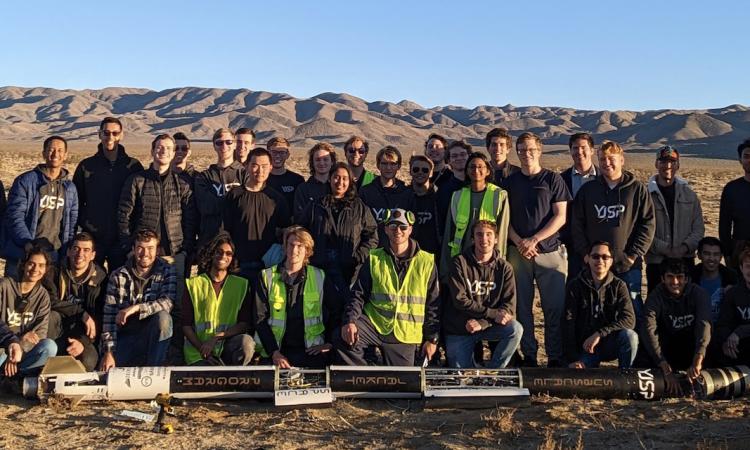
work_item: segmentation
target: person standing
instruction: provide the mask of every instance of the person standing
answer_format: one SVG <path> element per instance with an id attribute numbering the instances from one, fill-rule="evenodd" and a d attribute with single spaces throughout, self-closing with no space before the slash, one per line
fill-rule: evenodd
<path id="1" fill-rule="evenodd" d="M 253 148 L 255 142 L 256 136 L 255 132 L 249 128 L 239 128 L 235 134 L 235 147 L 233 156 L 235 161 L 239 162 L 241 165 L 246 166 L 249 153 Z"/>
<path id="2" fill-rule="evenodd" d="M 57 261 L 60 255 L 73 237 L 78 216 L 78 196 L 75 184 L 68 179 L 69 172 L 64 167 L 67 156 L 67 142 L 60 136 L 51 136 L 43 142 L 43 151 L 44 163 L 20 175 L 15 179 L 10 191 L 4 219 L 4 232 L 2 254 L 6 261 L 5 276 L 17 275 L 18 261 L 24 256 L 26 244 L 32 241 L 43 243 L 49 247 L 53 262 Z"/>
<path id="3" fill-rule="evenodd" d="M 430 180 L 432 184 L 440 189 L 451 177 L 452 166 L 446 164 L 446 147 L 448 147 L 448 143 L 445 137 L 432 132 L 428 137 L 425 143 L 425 154 L 433 163 L 433 174 Z"/>
<path id="4" fill-rule="evenodd" d="M 345 156 L 350 169 L 354 177 L 353 181 L 356 185 L 357 191 L 361 190 L 361 188 L 371 183 L 375 180 L 376 176 L 373 172 L 366 170 L 364 166 L 365 161 L 369 152 L 369 144 L 363 137 L 355 135 L 349 138 L 344 145 Z"/>
<path id="5" fill-rule="evenodd" d="M 433 170 L 433 162 L 424 155 L 413 155 L 409 161 L 409 171 L 411 175 L 411 183 L 409 188 L 414 198 L 413 211 L 416 217 L 415 230 L 415 239 L 419 244 L 421 249 L 433 254 L 439 259 L 441 233 L 440 232 L 437 208 L 437 189 L 430 181 Z"/>
<path id="6" fill-rule="evenodd" d="M 192 154 L 190 140 L 183 132 L 178 132 L 173 135 L 175 142 L 175 155 L 171 163 L 171 168 L 172 172 L 176 173 L 183 177 L 190 185 L 192 190 L 194 184 L 194 178 L 197 173 L 197 171 L 193 165 L 189 160 Z"/>
<path id="7" fill-rule="evenodd" d="M 727 183 L 722 191 L 720 202 L 719 225 L 719 238 L 722 244 L 726 265 L 732 269 L 737 270 L 739 266 L 738 255 L 750 243 L 750 210 L 747 206 L 747 202 L 750 197 L 750 138 L 743 142 L 737 147 L 738 158 L 744 172 L 743 176 Z"/>
<path id="8" fill-rule="evenodd" d="M 283 195 L 286 201 L 289 211 L 292 211 L 294 203 L 294 198 L 297 187 L 305 181 L 301 175 L 287 168 L 285 164 L 290 155 L 290 148 L 289 141 L 282 137 L 275 137 L 268 141 L 266 147 L 270 154 L 272 159 L 272 169 L 268 179 L 268 185 Z"/>
<path id="9" fill-rule="evenodd" d="M 81 161 L 74 172 L 73 180 L 78 194 L 79 204 L 78 225 L 82 231 L 90 233 L 97 243 L 97 263 L 103 267 L 105 263 L 110 271 L 124 264 L 124 257 L 121 253 L 118 240 L 119 236 L 116 218 L 121 191 L 126 179 L 132 175 L 143 170 L 142 163 L 126 154 L 124 147 L 120 144 L 125 134 L 121 121 L 113 117 L 106 117 L 100 124 L 99 133 L 100 143 L 96 154 Z"/>
<path id="10" fill-rule="evenodd" d="M 303 183 L 298 186 L 295 192 L 293 212 L 295 219 L 304 209 L 309 204 L 323 197 L 329 193 L 329 187 L 328 183 L 329 173 L 331 169 L 337 160 L 335 149 L 330 143 L 322 142 L 313 146 L 308 153 L 308 165 L 311 176 Z"/>
<path id="11" fill-rule="evenodd" d="M 494 174 L 493 183 L 498 186 L 502 186 L 505 180 L 511 175 L 521 170 L 520 167 L 512 164 L 508 160 L 508 155 L 512 148 L 512 136 L 503 128 L 494 128 L 487 133 L 485 139 L 486 148 L 490 157 L 493 167 Z"/>

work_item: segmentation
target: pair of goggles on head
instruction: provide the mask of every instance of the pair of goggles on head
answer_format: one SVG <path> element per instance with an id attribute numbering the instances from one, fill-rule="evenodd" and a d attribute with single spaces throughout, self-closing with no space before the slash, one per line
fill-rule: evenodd
<path id="1" fill-rule="evenodd" d="M 398 219 L 404 217 L 409 225 L 414 225 L 416 221 L 416 218 L 413 212 L 409 211 L 405 211 L 400 209 L 388 209 L 385 213 L 384 223 L 387 225 L 390 224 L 391 220 Z"/>

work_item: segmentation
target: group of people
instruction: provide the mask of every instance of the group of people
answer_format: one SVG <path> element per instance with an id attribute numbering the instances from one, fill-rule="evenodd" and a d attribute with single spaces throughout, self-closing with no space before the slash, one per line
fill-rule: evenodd
<path id="1" fill-rule="evenodd" d="M 148 168 L 127 154 L 121 143 L 126 133 L 119 119 L 108 116 L 100 123 L 98 152 L 79 163 L 72 177 L 66 168 L 67 141 L 54 135 L 43 142 L 43 163 L 15 178 L 6 202 L 2 193 L 0 254 L 5 260 L 5 277 L 0 280 L 0 339 L 4 376 L 37 372 L 51 355 L 71 355 L 91 370 L 122 366 L 180 364 L 247 365 L 259 360 L 282 367 L 323 367 L 329 363 L 407 365 L 445 363 L 455 368 L 539 366 L 533 302 L 536 285 L 541 301 L 547 366 L 587 368 L 617 359 L 620 367 L 658 366 L 667 374 L 683 369 L 694 378 L 705 364 L 750 363 L 750 210 L 742 204 L 750 195 L 750 139 L 737 147 L 744 175 L 726 185 L 721 196 L 719 238 L 706 236 L 700 198 L 679 174 L 680 153 L 671 146 L 658 149 L 654 173 L 645 185 L 626 169 L 622 146 L 607 140 L 596 148 L 592 134 L 578 133 L 568 139 L 572 166 L 560 174 L 543 166 L 541 138 L 527 131 L 514 138 L 502 128 L 486 133 L 486 152 L 474 151 L 470 144 L 433 134 L 408 161 L 409 183 L 397 178 L 404 162 L 400 150 L 389 145 L 376 152 L 376 173 L 363 167 L 370 150 L 366 138 L 353 135 L 344 145 L 345 161 L 339 161 L 335 147 L 322 141 L 308 150 L 309 179 L 286 168 L 291 143 L 283 137 L 272 137 L 263 148 L 257 146 L 251 129 L 218 129 L 211 139 L 217 160 L 202 172 L 190 164 L 192 142 L 184 133 L 154 137 Z M 516 167 L 506 159 L 514 147 L 521 165 Z M 644 262 L 648 296 L 641 298 Z"/>

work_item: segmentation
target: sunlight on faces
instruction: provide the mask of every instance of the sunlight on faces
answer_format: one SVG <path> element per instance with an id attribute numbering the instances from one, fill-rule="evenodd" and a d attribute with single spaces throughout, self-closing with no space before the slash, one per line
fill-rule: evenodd
<path id="1" fill-rule="evenodd" d="M 339 168 L 335 170 L 330 179 L 330 185 L 332 194 L 336 198 L 343 198 L 350 185 L 350 181 L 348 171 L 343 168 Z"/>
<path id="2" fill-rule="evenodd" d="M 324 149 L 320 149 L 313 153 L 313 166 L 316 174 L 322 176 L 328 174 L 333 164 L 332 158 L 330 152 Z"/>
<path id="3" fill-rule="evenodd" d="M 155 145 L 152 151 L 152 155 L 154 164 L 158 166 L 163 167 L 169 166 L 173 159 L 175 155 L 175 147 L 174 142 L 170 139 L 161 139 L 155 143 Z"/>
<path id="4" fill-rule="evenodd" d="M 467 150 L 461 147 L 453 147 L 448 151 L 449 161 L 451 168 L 457 171 L 463 172 L 465 168 L 468 157 L 469 156 Z"/>
<path id="5" fill-rule="evenodd" d="M 223 271 L 229 268 L 233 260 L 234 252 L 231 245 L 228 243 L 224 243 L 217 247 L 214 253 L 213 258 L 212 264 L 214 269 Z"/>
<path id="6" fill-rule="evenodd" d="M 390 180 L 395 178 L 401 166 L 397 161 L 396 157 L 392 155 L 383 155 L 377 165 L 379 171 L 381 176 L 387 180 Z"/>
<path id="7" fill-rule="evenodd" d="M 67 152 L 65 144 L 62 140 L 54 139 L 47 146 L 43 151 L 43 157 L 48 168 L 58 168 L 62 167 L 67 156 Z"/>
<path id="8" fill-rule="evenodd" d="M 24 266 L 23 277 L 24 281 L 36 283 L 42 279 L 47 269 L 47 263 L 45 257 L 39 253 L 31 256 Z"/>
<path id="9" fill-rule="evenodd" d="M 496 137 L 491 139 L 488 151 L 494 162 L 498 164 L 501 164 L 507 160 L 508 153 L 510 149 L 509 148 L 507 140 L 503 137 Z"/>
<path id="10" fill-rule="evenodd" d="M 365 161 L 367 154 L 362 141 L 356 140 L 346 149 L 345 154 L 348 164 L 352 167 L 359 167 L 363 165 Z"/>
<path id="11" fill-rule="evenodd" d="M 411 235 L 413 228 L 411 225 L 407 225 L 395 223 L 391 223 L 385 226 L 385 231 L 390 243 L 391 248 L 394 248 L 403 243 L 408 242 L 409 238 Z"/>
<path id="12" fill-rule="evenodd" d="M 262 184 L 266 182 L 269 176 L 272 166 L 270 158 L 266 155 L 256 155 L 249 160 L 247 164 L 248 173 L 252 181 L 256 184 Z"/>
<path id="13" fill-rule="evenodd" d="M 744 170 L 745 174 L 750 174 L 750 148 L 745 148 L 747 149 L 744 149 L 740 158 L 740 162 Z"/>
<path id="14" fill-rule="evenodd" d="M 284 168 L 286 162 L 290 155 L 289 148 L 284 145 L 276 145 L 268 149 L 271 156 L 272 165 L 274 169 L 280 169 Z"/>
<path id="15" fill-rule="evenodd" d="M 213 145 L 214 150 L 217 154 L 218 161 L 225 161 L 233 159 L 234 143 L 234 137 L 230 133 L 226 133 L 222 133 L 218 139 L 214 140 Z"/>
<path id="16" fill-rule="evenodd" d="M 494 227 L 485 224 L 474 227 L 473 240 L 475 247 L 480 254 L 487 254 L 493 251 L 497 243 L 496 231 Z"/>
<path id="17" fill-rule="evenodd" d="M 235 142 L 236 144 L 235 153 L 237 157 L 241 162 L 245 162 L 249 153 L 252 148 L 253 144 L 253 139 L 252 135 L 248 134 L 237 134 Z"/>
<path id="18" fill-rule="evenodd" d="M 605 245 L 597 245 L 592 247 L 591 251 L 584 258 L 590 269 L 595 279 L 603 279 L 609 271 L 613 263 L 613 258 L 609 247 Z"/>
<path id="19" fill-rule="evenodd" d="M 490 174 L 491 170 L 487 165 L 484 160 L 479 158 L 475 158 L 468 164 L 467 171 L 467 175 L 470 181 L 485 181 Z"/>
<path id="20" fill-rule="evenodd" d="M 435 165 L 439 165 L 443 163 L 445 156 L 445 147 L 442 141 L 438 139 L 434 138 L 428 141 L 425 147 L 425 155 L 432 160 Z"/>
<path id="21" fill-rule="evenodd" d="M 602 174 L 605 178 L 611 181 L 619 179 L 622 175 L 624 163 L 624 156 L 620 153 L 614 153 L 598 151 L 598 157 L 599 167 Z"/>
<path id="22" fill-rule="evenodd" d="M 94 243 L 90 241 L 74 241 L 67 251 L 68 263 L 70 267 L 78 271 L 85 270 L 94 259 L 95 259 L 96 253 L 94 249 Z"/>
<path id="23" fill-rule="evenodd" d="M 675 177 L 679 169 L 680 165 L 679 160 L 665 159 L 661 159 L 655 161 L 655 167 L 657 171 L 658 178 L 662 181 L 667 182 L 671 182 Z"/>
<path id="24" fill-rule="evenodd" d="M 183 163 L 186 159 L 187 160 L 191 153 L 189 141 L 185 140 L 175 140 L 175 154 L 173 162 L 178 165 Z"/>
<path id="25" fill-rule="evenodd" d="M 105 150 L 115 150 L 117 146 L 123 137 L 124 133 L 120 126 L 115 123 L 106 123 L 103 127 L 99 132 L 100 141 Z"/>
<path id="26" fill-rule="evenodd" d="M 670 294 L 674 296 L 678 296 L 683 293 L 688 281 L 688 276 L 685 274 L 675 274 L 668 271 L 662 275 L 662 281 Z"/>
<path id="27" fill-rule="evenodd" d="M 575 140 L 569 150 L 570 154 L 575 166 L 583 168 L 591 166 L 594 149 L 590 145 L 589 140 L 581 138 Z"/>
<path id="28" fill-rule="evenodd" d="M 290 234 L 286 240 L 285 251 L 287 262 L 294 266 L 299 266 L 303 265 L 305 260 L 312 255 L 308 255 L 308 251 L 302 240 L 294 234 Z"/>
<path id="29" fill-rule="evenodd" d="M 715 245 L 711 245 L 705 244 L 699 252 L 698 256 L 702 263 L 705 269 L 709 272 L 715 272 L 718 268 L 720 264 L 722 257 L 722 252 L 720 247 Z"/>
<path id="30" fill-rule="evenodd" d="M 152 238 L 142 241 L 134 241 L 133 253 L 137 267 L 143 270 L 147 270 L 151 268 L 156 260 L 158 243 L 157 239 Z"/>
<path id="31" fill-rule="evenodd" d="M 541 149 L 535 140 L 531 139 L 525 139 L 517 142 L 517 153 L 522 167 L 527 168 L 535 167 L 539 165 L 541 156 Z"/>
<path id="32" fill-rule="evenodd" d="M 432 170 L 430 166 L 425 162 L 419 160 L 412 162 L 410 172 L 412 179 L 412 184 L 421 185 L 426 184 L 432 175 Z"/>

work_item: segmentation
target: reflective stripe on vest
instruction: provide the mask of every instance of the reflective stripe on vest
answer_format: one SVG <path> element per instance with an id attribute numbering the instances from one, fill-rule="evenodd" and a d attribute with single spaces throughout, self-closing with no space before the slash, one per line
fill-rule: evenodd
<path id="1" fill-rule="evenodd" d="M 244 278 L 232 275 L 228 275 L 217 297 L 211 279 L 205 273 L 186 280 L 187 290 L 190 296 L 194 312 L 194 319 L 196 335 L 203 342 L 211 338 L 217 333 L 225 331 L 237 323 L 237 317 L 247 293 L 248 281 Z M 183 350 L 186 363 L 191 364 L 204 359 L 196 348 L 185 338 Z M 224 347 L 221 340 L 212 351 L 215 356 L 219 358 Z"/>
<path id="2" fill-rule="evenodd" d="M 471 191 L 469 187 L 465 187 L 458 191 L 453 193 L 451 203 L 451 213 L 455 226 L 455 231 L 453 239 L 449 244 L 451 257 L 454 257 L 461 253 L 463 239 L 467 230 L 470 218 L 471 210 Z M 493 222 L 497 222 L 497 217 L 500 212 L 501 205 L 500 197 L 503 190 L 492 183 L 488 183 L 484 193 L 479 211 L 479 216 L 477 220 L 487 220 Z"/>
<path id="3" fill-rule="evenodd" d="M 373 172 L 372 172 L 365 170 L 362 176 L 362 182 L 361 187 L 363 187 L 373 182 L 376 178 Z"/>
<path id="4" fill-rule="evenodd" d="M 325 343 L 323 336 L 325 329 L 322 312 L 323 292 L 325 274 L 321 269 L 308 265 L 306 269 L 306 275 L 303 293 L 303 308 L 305 347 L 308 348 Z M 286 327 L 286 309 L 287 297 L 286 284 L 282 281 L 277 265 L 263 270 L 261 278 L 268 292 L 268 299 L 270 314 L 268 321 L 278 346 L 281 346 Z M 255 336 L 256 348 L 264 358 L 269 356 L 263 347 L 257 332 Z"/>
<path id="5" fill-rule="evenodd" d="M 365 304 L 364 311 L 377 331 L 383 335 L 393 334 L 400 342 L 410 344 L 419 344 L 422 340 L 422 328 L 424 321 L 429 279 L 435 265 L 433 255 L 420 249 L 410 262 L 403 281 L 399 283 L 399 278 L 394 266 L 392 257 L 382 248 L 371 250 L 369 259 L 372 282 L 370 301 Z"/>

